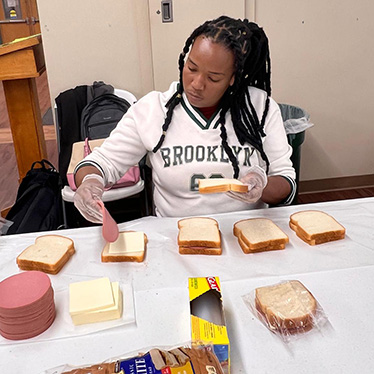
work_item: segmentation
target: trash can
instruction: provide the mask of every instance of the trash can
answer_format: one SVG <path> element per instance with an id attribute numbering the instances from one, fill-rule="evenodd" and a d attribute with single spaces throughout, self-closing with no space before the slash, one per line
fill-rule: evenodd
<path id="1" fill-rule="evenodd" d="M 291 145 L 293 151 L 292 152 L 291 160 L 293 164 L 294 168 L 296 172 L 296 181 L 297 189 L 294 200 L 293 199 L 292 204 L 297 203 L 297 199 L 299 187 L 300 166 L 301 156 L 301 146 L 304 141 L 305 137 L 305 130 L 314 125 L 310 121 L 310 115 L 304 110 L 298 107 L 286 104 L 278 104 L 280 108 L 281 113 L 289 144 Z"/>

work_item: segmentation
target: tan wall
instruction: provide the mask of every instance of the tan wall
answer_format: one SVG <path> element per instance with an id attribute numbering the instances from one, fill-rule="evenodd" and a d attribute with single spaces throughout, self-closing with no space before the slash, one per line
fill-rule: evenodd
<path id="1" fill-rule="evenodd" d="M 355 2 L 344 0 L 282 0 L 246 0 L 247 8 L 246 16 L 252 18 L 264 28 L 270 40 L 272 67 L 272 78 L 273 96 L 277 101 L 302 107 L 308 111 L 315 126 L 306 132 L 306 139 L 302 147 L 301 180 L 308 180 L 370 174 L 374 174 L 374 148 L 372 144 L 374 137 L 374 113 L 372 101 L 374 97 L 374 72 L 373 68 L 374 54 L 374 24 L 371 18 L 374 11 L 374 3 L 369 0 L 362 0 Z"/>
<path id="2" fill-rule="evenodd" d="M 153 89 L 153 84 L 148 9 L 148 0 L 123 0 L 119 1 L 97 0 L 66 0 L 62 1 L 50 0 L 37 0 L 50 90 L 52 101 L 61 92 L 81 84 L 92 84 L 94 80 L 102 80 L 119 88 L 126 89 L 134 93 L 138 98 Z"/>
<path id="3" fill-rule="evenodd" d="M 246 0 L 246 16 L 263 26 L 270 39 L 272 66 L 273 97 L 279 102 L 300 106 L 309 112 L 315 126 L 307 131 L 305 141 L 302 147 L 301 180 L 309 180 L 369 174 L 374 174 L 374 148 L 371 144 L 374 134 L 373 125 L 374 71 L 372 67 L 374 58 L 373 40 L 374 24 L 369 18 L 374 11 L 374 3 L 369 0 L 350 2 L 346 0 L 282 0 Z M 101 80 L 132 91 L 138 98 L 153 89 L 153 77 L 150 27 L 147 0 L 126 0 L 116 1 L 98 0 L 64 1 L 38 0 L 38 4 L 50 89 L 52 100 L 62 91 L 80 84 L 92 84 L 93 80 Z"/>

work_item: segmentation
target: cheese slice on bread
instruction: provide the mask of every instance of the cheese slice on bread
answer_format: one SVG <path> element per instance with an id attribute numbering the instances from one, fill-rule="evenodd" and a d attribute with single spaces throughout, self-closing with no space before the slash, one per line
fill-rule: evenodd
<path id="1" fill-rule="evenodd" d="M 264 251 L 284 249 L 286 244 L 289 242 L 289 238 L 272 220 L 264 218 L 253 218 L 239 221 L 234 224 L 233 232 L 234 236 L 238 237 L 238 241 L 244 253 L 252 253 Z"/>
<path id="2" fill-rule="evenodd" d="M 302 283 L 296 280 L 292 280 L 273 285 L 255 289 L 255 305 L 257 310 L 264 319 L 270 329 L 279 331 L 292 333 L 298 330 L 306 331 L 312 328 L 314 319 L 317 309 L 317 301 Z"/>
<path id="3" fill-rule="evenodd" d="M 34 244 L 28 247 L 17 257 L 16 261 L 19 268 L 23 270 L 36 270 L 51 274 L 57 274 L 75 252 L 74 243 L 70 238 L 58 235 L 46 235 L 37 237 Z"/>
<path id="4" fill-rule="evenodd" d="M 102 252 L 101 257 L 102 262 L 140 262 L 144 261 L 145 254 L 147 241 L 147 237 L 144 232 L 128 231 L 124 231 L 119 233 L 118 239 L 114 243 L 107 242 Z"/>
<path id="5" fill-rule="evenodd" d="M 221 244 L 221 237 L 217 220 L 206 217 L 192 217 L 179 220 L 178 223 L 179 232 L 178 237 L 179 253 L 184 254 L 196 254 L 215 255 L 219 255 L 222 253 Z"/>
<path id="6" fill-rule="evenodd" d="M 206 179 L 199 179 L 198 182 L 199 188 L 199 192 L 203 194 L 216 193 L 231 191 L 237 192 L 241 192 L 243 193 L 248 192 L 248 186 L 244 184 L 240 181 L 236 179 L 222 178 L 208 178 Z"/>
<path id="7" fill-rule="evenodd" d="M 315 210 L 308 210 L 295 213 L 290 216 L 289 227 L 294 230 L 297 236 L 310 245 L 322 244 L 323 243 L 343 239 L 345 236 L 345 228 L 331 216 L 324 212 Z"/>

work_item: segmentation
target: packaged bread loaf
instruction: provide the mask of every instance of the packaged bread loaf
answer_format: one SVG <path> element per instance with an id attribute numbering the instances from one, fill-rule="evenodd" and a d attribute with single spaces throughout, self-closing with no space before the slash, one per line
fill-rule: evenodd
<path id="1" fill-rule="evenodd" d="M 52 373 L 57 374 L 103 374 L 126 373 L 184 373 L 205 374 L 209 373 L 220 374 L 224 373 L 217 358 L 211 346 L 189 347 L 180 347 L 168 350 L 156 348 L 148 350 L 147 353 L 140 353 L 131 357 L 112 360 L 109 362 L 78 368 L 65 367 L 65 369 L 57 369 Z"/>

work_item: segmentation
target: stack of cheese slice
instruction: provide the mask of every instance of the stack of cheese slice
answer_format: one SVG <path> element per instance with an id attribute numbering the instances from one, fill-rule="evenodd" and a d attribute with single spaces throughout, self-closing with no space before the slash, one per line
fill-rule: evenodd
<path id="1" fill-rule="evenodd" d="M 69 312 L 74 325 L 79 325 L 107 321 L 121 318 L 123 302 L 122 295 L 118 282 L 110 282 L 109 278 L 104 277 L 92 280 L 73 283 L 69 284 Z"/>
<path id="2" fill-rule="evenodd" d="M 0 282 L 0 334 L 7 339 L 16 340 L 26 339 L 37 336 L 49 328 L 53 322 L 56 314 L 54 300 L 54 292 L 49 277 L 45 273 L 37 271 L 27 271 L 11 276 Z"/>

